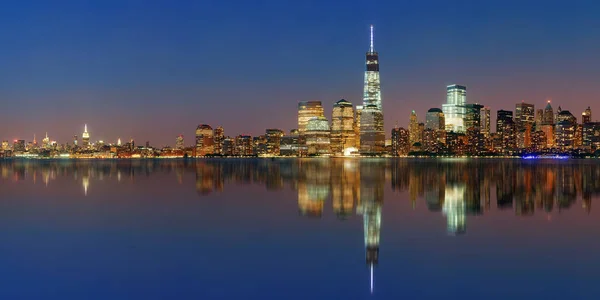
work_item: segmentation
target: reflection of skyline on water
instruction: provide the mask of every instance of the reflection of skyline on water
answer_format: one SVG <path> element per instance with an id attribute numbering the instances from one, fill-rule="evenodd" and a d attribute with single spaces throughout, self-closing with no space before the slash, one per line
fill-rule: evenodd
<path id="1" fill-rule="evenodd" d="M 53 182 L 61 178 L 71 179 L 79 185 L 81 197 L 101 192 L 93 186 L 100 181 L 114 181 L 125 184 L 134 184 L 137 177 L 162 176 L 174 184 L 183 186 L 195 183 L 196 196 L 202 198 L 220 193 L 231 187 L 249 185 L 260 185 L 270 191 L 294 191 L 297 195 L 297 209 L 300 216 L 315 219 L 333 217 L 341 221 L 358 217 L 362 222 L 366 265 L 370 276 L 371 292 L 374 284 L 374 271 L 379 262 L 379 253 L 385 188 L 392 188 L 388 200 L 406 201 L 406 210 L 422 207 L 445 218 L 445 229 L 449 235 L 466 235 L 469 216 L 485 216 L 493 212 L 523 217 L 562 211 L 578 207 L 588 213 L 592 210 L 592 198 L 600 197 L 600 164 L 595 161 L 564 161 L 478 160 L 356 159 L 244 159 L 191 160 L 57 161 L 5 161 L 0 163 L 1 184 L 22 181 L 29 181 L 52 189 Z M 328 215 L 329 207 L 334 214 Z"/>

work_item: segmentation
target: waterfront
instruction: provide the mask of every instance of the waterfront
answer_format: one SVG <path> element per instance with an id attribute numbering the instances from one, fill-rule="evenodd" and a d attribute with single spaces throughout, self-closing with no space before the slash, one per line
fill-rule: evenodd
<path id="1" fill-rule="evenodd" d="M 1 298 L 165 299 L 180 298 L 220 299 L 224 298 L 315 299 L 465 298 L 478 299 L 565 297 L 572 299 L 589 299 L 600 293 L 595 281 L 600 244 L 597 213 L 592 204 L 600 198 L 600 160 L 449 159 L 366 159 L 307 159 L 96 160 L 8 160 L 0 162 L 0 223 L 4 238 L 0 258 L 5 274 L 5 288 L 0 291 Z"/>

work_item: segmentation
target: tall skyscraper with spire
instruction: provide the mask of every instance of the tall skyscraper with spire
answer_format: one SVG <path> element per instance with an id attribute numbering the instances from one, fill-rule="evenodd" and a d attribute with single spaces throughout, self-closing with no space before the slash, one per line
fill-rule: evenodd
<path id="1" fill-rule="evenodd" d="M 370 26 L 370 46 L 369 50 L 366 54 L 366 68 L 364 76 L 364 84 L 363 105 L 360 111 L 360 152 L 364 154 L 379 154 L 383 152 L 385 147 L 385 136 L 383 118 L 381 93 L 379 71 L 379 67 L 378 52 L 374 51 L 373 25 Z"/>
<path id="2" fill-rule="evenodd" d="M 82 135 L 82 147 L 85 148 L 89 148 L 90 144 L 90 136 L 87 130 L 87 124 L 85 124 L 84 127 L 84 131 Z"/>

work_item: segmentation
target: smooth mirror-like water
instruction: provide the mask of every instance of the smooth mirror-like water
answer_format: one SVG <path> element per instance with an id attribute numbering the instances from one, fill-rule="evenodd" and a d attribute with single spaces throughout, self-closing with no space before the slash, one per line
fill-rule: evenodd
<path id="1" fill-rule="evenodd" d="M 600 221 L 593 205 L 600 197 L 600 160 L 384 159 L 219 159 L 211 160 L 35 161 L 0 161 L 0 266 L 3 272 L 1 299 L 441 299 L 597 299 L 600 295 L 597 275 L 600 269 Z"/>

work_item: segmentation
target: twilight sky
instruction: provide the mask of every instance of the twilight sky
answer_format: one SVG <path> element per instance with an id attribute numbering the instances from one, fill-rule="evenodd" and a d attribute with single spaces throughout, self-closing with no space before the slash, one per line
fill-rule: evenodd
<path id="1" fill-rule="evenodd" d="M 45 132 L 61 143 L 70 142 L 74 134 L 80 135 L 86 122 L 92 138 L 111 142 L 132 137 L 140 144 L 149 139 L 154 146 L 173 145 L 177 134 L 184 134 L 188 145 L 192 142 L 195 127 L 201 123 L 224 126 L 226 135 L 263 134 L 265 128 L 296 128 L 297 101 L 321 100 L 326 108 L 326 117 L 331 118 L 331 105 L 342 97 L 356 104 L 362 102 L 364 55 L 368 48 L 369 23 L 375 24 L 375 48 L 380 55 L 383 104 L 387 135 L 394 124 L 407 127 L 410 111 L 414 109 L 422 122 L 427 108 L 440 106 L 445 100 L 445 86 L 454 83 L 467 85 L 467 100 L 490 106 L 494 114 L 497 109 L 514 109 L 515 103 L 524 100 L 541 107 L 547 98 L 578 116 L 589 105 L 593 108 L 593 120 L 600 119 L 600 71 L 600 38 L 600 4 L 596 1 L 356 1 L 207 0 L 197 1 L 25 1 L 6 2 L 0 11 L 0 60 L 0 139 L 31 139 L 36 132 L 39 141 Z"/>

